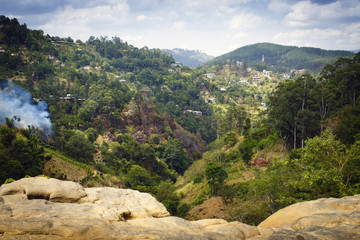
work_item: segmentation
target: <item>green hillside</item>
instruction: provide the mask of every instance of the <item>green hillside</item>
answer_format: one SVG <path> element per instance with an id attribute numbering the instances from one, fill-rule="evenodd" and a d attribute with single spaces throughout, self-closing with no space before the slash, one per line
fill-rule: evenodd
<path id="1" fill-rule="evenodd" d="M 57 178 L 78 181 L 87 186 L 113 186 L 130 188 L 150 193 L 165 205 L 171 214 L 194 219 L 205 217 L 199 212 L 209 207 L 218 213 L 211 201 L 215 198 L 223 203 L 219 208 L 223 214 L 210 216 L 256 224 L 274 212 L 293 203 L 324 197 L 339 197 L 360 193 L 360 64 L 360 54 L 337 58 L 345 51 L 328 51 L 312 48 L 285 47 L 273 44 L 256 44 L 245 47 L 242 52 L 247 59 L 233 58 L 234 52 L 228 54 L 228 58 L 215 64 L 194 68 L 181 66 L 165 52 L 158 49 L 137 48 L 116 37 L 111 38 L 91 36 L 86 42 L 46 35 L 42 30 L 32 30 L 14 20 L 0 15 L 0 123 L 0 183 L 14 179 L 42 174 Z M 283 72 L 305 63 L 316 63 L 318 75 L 310 75 L 308 71 Z M 333 58 L 334 62 L 320 69 L 320 63 L 324 64 Z M 276 67 L 269 67 L 267 61 L 273 61 Z M 264 64 L 260 61 L 264 54 Z"/>
<path id="2" fill-rule="evenodd" d="M 206 64 L 211 66 L 217 64 L 221 65 L 224 64 L 228 61 L 234 62 L 239 61 L 245 62 L 249 65 L 260 64 L 264 65 L 268 67 L 272 66 L 279 70 L 300 69 L 321 69 L 327 64 L 332 64 L 340 57 L 353 57 L 355 54 L 349 51 L 331 50 L 325 50 L 317 48 L 307 47 L 286 46 L 270 43 L 258 43 L 239 48 L 233 51 L 215 58 Z"/>

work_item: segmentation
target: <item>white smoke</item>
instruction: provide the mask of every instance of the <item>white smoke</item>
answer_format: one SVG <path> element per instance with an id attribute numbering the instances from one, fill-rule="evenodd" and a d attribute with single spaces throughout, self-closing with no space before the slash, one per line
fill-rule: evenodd
<path id="1" fill-rule="evenodd" d="M 51 134 L 52 132 L 52 126 L 47 109 L 47 105 L 45 101 L 38 101 L 38 104 L 33 104 L 31 94 L 19 86 L 13 85 L 13 84 L 0 91 L 0 121 L 2 124 L 5 123 L 5 117 L 12 119 L 15 115 L 21 119 L 20 121 L 14 121 L 14 126 L 21 128 L 26 128 L 31 125 L 44 131 L 46 135 Z"/>

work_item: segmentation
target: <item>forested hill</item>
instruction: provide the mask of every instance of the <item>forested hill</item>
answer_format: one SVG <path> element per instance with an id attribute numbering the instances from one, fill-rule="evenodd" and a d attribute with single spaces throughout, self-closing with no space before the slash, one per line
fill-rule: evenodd
<path id="1" fill-rule="evenodd" d="M 215 57 L 211 56 L 210 56 L 197 50 L 186 50 L 178 48 L 176 48 L 171 50 L 167 49 L 163 50 L 165 51 L 171 55 L 172 55 L 176 62 L 181 62 L 184 66 L 193 67 L 197 67 L 206 62 L 209 61 Z"/>
<path id="2" fill-rule="evenodd" d="M 286 46 L 270 43 L 258 43 L 256 44 L 248 45 L 237 49 L 233 51 L 215 58 L 207 63 L 207 65 L 214 65 L 218 64 L 223 65 L 229 60 L 232 62 L 240 61 L 245 62 L 249 65 L 259 64 L 263 64 L 267 66 L 274 66 L 276 69 L 285 71 L 291 69 L 322 69 L 327 64 L 333 64 L 338 58 L 343 57 L 352 58 L 355 54 L 349 51 L 335 50 L 324 50 L 319 48 L 307 47 Z"/>
<path id="3" fill-rule="evenodd" d="M 4 145 L 0 144 L 0 153 L 7 157 L 0 157 L 0 169 L 7 169 L 7 172 L 0 172 L 0 183 L 10 177 L 18 178 L 42 172 L 27 166 L 15 176 L 9 169 L 18 169 L 18 162 L 12 167 L 6 164 L 11 160 L 18 161 L 9 150 L 17 132 L 9 129 L 15 126 L 25 128 L 29 126 L 26 122 L 27 114 L 15 110 L 23 106 L 25 101 L 30 106 L 46 101 L 52 126 L 52 147 L 80 162 L 96 166 L 100 169 L 107 168 L 113 175 L 119 175 L 122 170 L 126 172 L 134 165 L 139 165 L 155 177 L 157 183 L 161 180 L 176 179 L 177 174 L 182 174 L 194 159 L 199 158 L 206 148 L 205 144 L 217 139 L 212 118 L 212 109 L 200 98 L 200 87 L 203 80 L 200 73 L 171 65 L 176 62 L 169 54 L 158 49 L 136 48 L 116 37 L 109 39 L 105 37 L 90 37 L 86 42 L 54 36 L 45 35 L 42 30 L 29 30 L 25 24 L 21 24 L 15 19 L 0 16 L 0 82 L 1 86 L 0 97 L 8 99 L 11 111 L 5 112 L 5 108 L 0 108 L 0 123 L 9 126 L 0 129 L 0 140 L 6 130 L 11 136 L 10 141 Z M 31 166 L 38 166 L 35 160 L 42 157 L 29 155 Z M 26 93 L 27 99 L 16 94 L 24 89 L 31 93 Z M 20 106 L 15 106 L 20 101 Z"/>
<path id="4" fill-rule="evenodd" d="M 90 37 L 86 42 L 46 35 L 42 30 L 31 30 L 16 20 L 0 15 L 0 117 L 0 167 L 0 184 L 15 179 L 42 174 L 62 179 L 76 180 L 87 186 L 122 186 L 150 193 L 163 203 L 172 214 L 191 217 L 195 220 L 205 216 L 202 210 L 195 216 L 188 210 L 204 209 L 203 203 L 219 215 L 206 218 L 225 218 L 255 225 L 277 210 L 294 203 L 319 198 L 360 194 L 360 55 L 342 51 L 328 51 L 312 48 L 288 47 L 266 43 L 250 45 L 216 59 L 220 63 L 227 63 L 213 67 L 191 68 L 176 64 L 172 56 L 158 49 L 136 48 L 118 38 Z M 283 69 L 318 67 L 334 59 L 335 63 L 324 66 L 317 76 L 295 72 L 284 74 L 277 71 Z M 42 115 L 52 126 L 53 135 L 48 136 L 49 142 L 42 141 L 45 129 L 27 121 L 30 115 L 37 125 Z M 213 204 L 214 196 L 220 197 L 225 205 Z M 253 64 L 253 71 L 247 68 Z M 43 114 L 33 114 L 41 110 Z"/>

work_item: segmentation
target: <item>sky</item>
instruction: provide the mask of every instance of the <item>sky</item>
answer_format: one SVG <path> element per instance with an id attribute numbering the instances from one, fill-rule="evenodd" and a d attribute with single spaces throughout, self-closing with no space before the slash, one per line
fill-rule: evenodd
<path id="1" fill-rule="evenodd" d="M 341 1 L 327 0 L 305 0 L 301 1 L 283 0 L 129 0 L 0 0 L 0 15 L 4 15 L 10 18 L 17 18 L 20 23 L 25 23 L 29 29 L 40 29 L 51 36 L 70 37 L 75 40 L 79 39 L 85 42 L 91 36 L 99 37 L 106 36 L 110 39 L 115 36 L 136 47 L 142 47 L 166 49 L 180 48 L 200 51 L 213 56 L 218 56 L 246 45 L 262 42 L 268 42 L 285 45 L 314 47 L 331 50 L 353 50 L 360 49 L 360 0 L 345 0 Z"/>

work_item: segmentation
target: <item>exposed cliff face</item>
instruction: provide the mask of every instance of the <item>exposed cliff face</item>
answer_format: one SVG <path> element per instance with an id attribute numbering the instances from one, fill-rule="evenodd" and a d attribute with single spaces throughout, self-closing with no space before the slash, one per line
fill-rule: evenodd
<path id="1" fill-rule="evenodd" d="M 360 195 L 339 199 L 322 199 L 315 201 L 293 205 L 278 212 L 256 227 L 236 222 L 229 223 L 221 219 L 210 219 L 195 221 L 188 221 L 175 217 L 171 217 L 163 205 L 150 195 L 127 189 L 105 188 L 84 188 L 77 183 L 37 177 L 23 179 L 0 187 L 0 239 L 227 239 L 360 239 Z"/>

